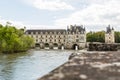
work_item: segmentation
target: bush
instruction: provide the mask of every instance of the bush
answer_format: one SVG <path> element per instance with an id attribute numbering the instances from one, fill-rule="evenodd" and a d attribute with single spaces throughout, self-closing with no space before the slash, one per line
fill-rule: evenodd
<path id="1" fill-rule="evenodd" d="M 13 26 L 9 26 L 7 25 L 5 26 L 1 25 L 0 28 L 0 50 L 1 52 L 10 53 L 19 52 L 28 50 L 31 46 L 32 48 L 32 46 L 34 42 L 33 43 L 34 40 L 28 36 L 24 35 L 24 31 L 21 29 L 17 29 Z"/>

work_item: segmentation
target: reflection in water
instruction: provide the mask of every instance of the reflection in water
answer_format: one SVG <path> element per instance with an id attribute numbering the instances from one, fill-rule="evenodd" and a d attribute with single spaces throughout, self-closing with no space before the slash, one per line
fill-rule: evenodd
<path id="1" fill-rule="evenodd" d="M 30 51 L 26 53 L 9 54 L 0 54 L 0 80 L 36 80 L 37 78 L 42 76 L 46 74 L 55 68 L 67 61 L 68 57 L 72 52 L 73 51 L 63 51 L 59 50 L 51 51 L 53 50 L 47 51 L 37 51 L 33 50 L 31 51 Z"/>

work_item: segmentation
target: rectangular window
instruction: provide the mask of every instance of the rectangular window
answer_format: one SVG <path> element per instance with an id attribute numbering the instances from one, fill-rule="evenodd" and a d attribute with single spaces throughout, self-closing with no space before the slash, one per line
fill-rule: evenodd
<path id="1" fill-rule="evenodd" d="M 78 38 L 80 36 L 77 35 L 76 37 Z"/>

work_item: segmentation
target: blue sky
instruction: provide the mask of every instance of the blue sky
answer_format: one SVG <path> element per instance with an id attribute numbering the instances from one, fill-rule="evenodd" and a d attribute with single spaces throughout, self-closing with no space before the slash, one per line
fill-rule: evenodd
<path id="1" fill-rule="evenodd" d="M 76 25 L 74 24 L 80 25 L 84 25 L 87 29 L 88 31 L 95 30 L 105 30 L 105 26 L 106 28 L 108 24 L 110 24 L 117 30 L 119 30 L 120 28 L 120 0 L 1 0 L 0 3 L 0 22 L 1 24 L 5 24 L 8 21 L 19 28 L 20 27 L 26 26 L 28 30 L 29 29 L 49 29 L 54 28 L 63 29 L 67 28 L 68 25 Z"/>

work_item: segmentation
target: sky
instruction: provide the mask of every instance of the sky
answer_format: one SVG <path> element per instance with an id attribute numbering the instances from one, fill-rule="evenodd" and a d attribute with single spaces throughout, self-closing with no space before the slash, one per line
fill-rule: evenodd
<path id="1" fill-rule="evenodd" d="M 108 25 L 110 24 L 115 30 L 119 31 L 120 29 L 120 0 L 0 0 L 0 24 L 6 25 L 6 22 L 10 22 L 10 23 L 18 28 L 23 28 L 25 25 L 27 29 L 65 29 L 70 25 L 81 25 L 85 26 L 86 30 L 89 31 L 96 31 L 105 30 Z"/>

